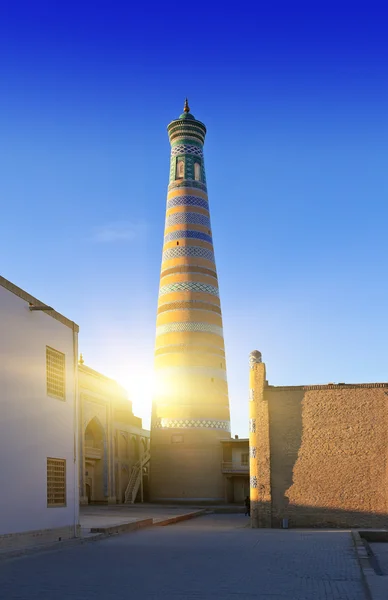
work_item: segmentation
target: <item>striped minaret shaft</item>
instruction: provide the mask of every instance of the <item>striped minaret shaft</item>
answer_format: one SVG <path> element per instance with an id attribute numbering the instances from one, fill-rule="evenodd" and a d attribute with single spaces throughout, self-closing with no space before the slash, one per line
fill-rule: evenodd
<path id="1" fill-rule="evenodd" d="M 169 124 L 168 131 L 171 147 L 170 179 L 168 190 L 156 333 L 155 364 L 156 386 L 153 404 L 151 430 L 151 499 L 156 500 L 224 500 L 224 484 L 221 471 L 222 453 L 220 439 L 230 438 L 230 418 L 222 321 L 218 283 L 213 246 L 203 153 L 206 126 L 191 115 L 186 99 L 183 115 Z"/>

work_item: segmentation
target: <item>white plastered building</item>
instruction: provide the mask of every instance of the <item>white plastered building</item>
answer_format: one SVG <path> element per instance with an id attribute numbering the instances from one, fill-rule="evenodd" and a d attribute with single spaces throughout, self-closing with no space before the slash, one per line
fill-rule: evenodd
<path id="1" fill-rule="evenodd" d="M 78 326 L 74 323 L 0 276 L 0 489 L 0 550 L 30 545 L 74 537 L 79 534 L 79 501 L 77 439 L 78 418 L 77 387 Z"/>

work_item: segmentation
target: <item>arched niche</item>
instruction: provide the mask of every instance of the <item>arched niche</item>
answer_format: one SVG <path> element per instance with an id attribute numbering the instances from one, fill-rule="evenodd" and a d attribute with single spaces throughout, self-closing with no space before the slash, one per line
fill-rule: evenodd
<path id="1" fill-rule="evenodd" d="M 103 445 L 105 437 L 105 432 L 103 427 L 100 421 L 97 417 L 93 417 L 89 422 L 85 429 L 85 447 L 96 448 L 103 448 Z"/>
<path id="2" fill-rule="evenodd" d="M 85 460 L 85 481 L 89 484 L 88 493 L 88 498 L 89 502 L 99 502 L 104 501 L 106 496 L 105 483 L 107 467 L 107 457 L 105 439 L 105 431 L 99 419 L 95 415 L 88 423 L 85 429 L 84 436 Z"/>

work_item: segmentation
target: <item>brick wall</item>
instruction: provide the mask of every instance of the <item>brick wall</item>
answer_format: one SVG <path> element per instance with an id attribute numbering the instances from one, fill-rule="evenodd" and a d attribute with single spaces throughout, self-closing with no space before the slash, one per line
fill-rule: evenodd
<path id="1" fill-rule="evenodd" d="M 270 445 L 271 495 L 272 527 L 280 527 L 282 518 L 288 518 L 291 526 L 388 527 L 387 484 L 387 420 L 388 384 L 361 384 L 294 387 L 264 387 L 264 397 L 268 404 Z M 266 435 L 267 424 L 264 418 L 262 435 Z M 260 435 L 260 419 L 258 414 L 258 438 Z"/>

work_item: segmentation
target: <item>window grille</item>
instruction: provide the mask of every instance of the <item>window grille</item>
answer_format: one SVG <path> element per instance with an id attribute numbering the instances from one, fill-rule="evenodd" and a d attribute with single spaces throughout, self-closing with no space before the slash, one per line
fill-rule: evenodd
<path id="1" fill-rule="evenodd" d="M 65 354 L 47 346 L 46 349 L 46 365 L 47 387 L 47 394 L 58 399 L 65 400 Z"/>
<path id="2" fill-rule="evenodd" d="M 57 507 L 66 506 L 66 460 L 54 458 L 47 458 L 47 507 Z"/>
<path id="3" fill-rule="evenodd" d="M 175 179 L 182 179 L 184 178 L 185 164 L 184 160 L 182 158 L 178 158 L 176 162 L 176 175 Z"/>
<path id="4" fill-rule="evenodd" d="M 241 456 L 241 465 L 244 466 L 248 466 L 249 464 L 249 453 L 242 453 Z"/>

